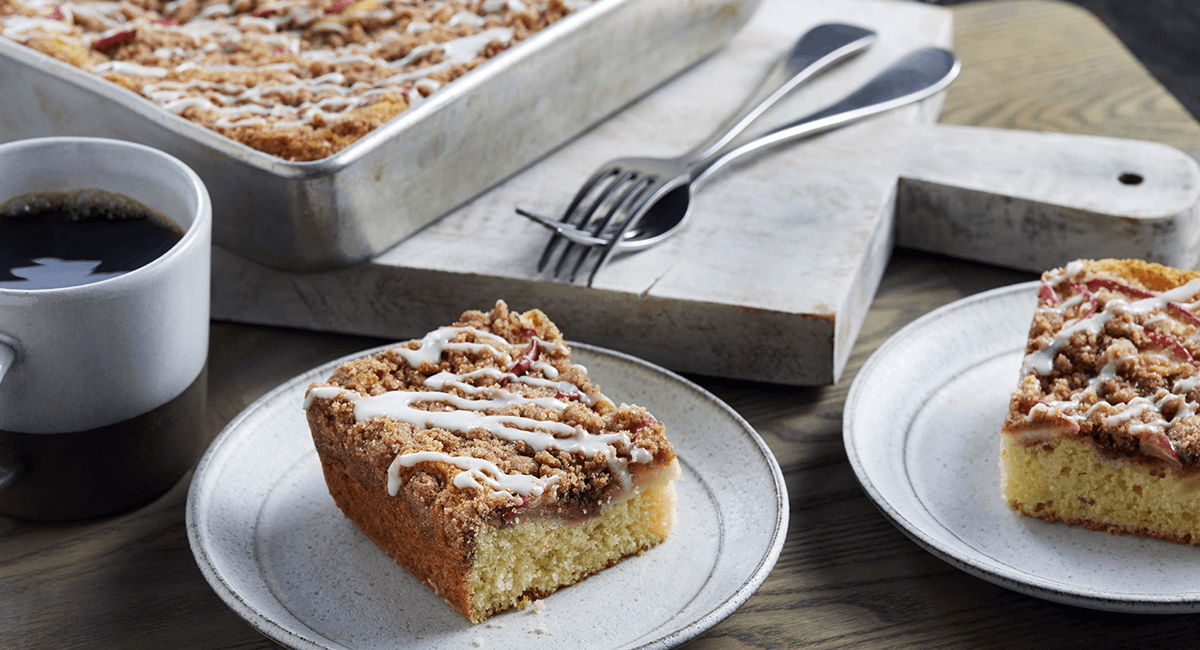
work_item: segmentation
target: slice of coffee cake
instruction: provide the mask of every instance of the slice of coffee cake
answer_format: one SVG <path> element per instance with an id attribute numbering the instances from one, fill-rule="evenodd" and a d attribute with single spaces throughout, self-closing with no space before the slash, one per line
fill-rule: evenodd
<path id="1" fill-rule="evenodd" d="M 1200 350 L 1200 274 L 1136 260 L 1077 261 L 1043 275 L 1018 387 L 1014 390 L 1001 438 L 1002 492 L 1008 504 L 1025 515 L 1116 533 L 1126 533 L 1200 545 L 1200 414 L 1200 370 L 1195 359 Z"/>
<path id="2" fill-rule="evenodd" d="M 466 312 L 459 322 L 376 355 L 340 365 L 326 383 L 309 387 L 306 398 L 307 417 L 331 495 L 343 513 L 383 550 L 474 623 L 546 595 L 663 541 L 673 527 L 678 464 L 663 425 L 642 407 L 614 404 L 590 381 L 585 368 L 571 362 L 570 351 L 556 326 L 539 310 L 515 315 L 500 301 L 490 313 Z"/>

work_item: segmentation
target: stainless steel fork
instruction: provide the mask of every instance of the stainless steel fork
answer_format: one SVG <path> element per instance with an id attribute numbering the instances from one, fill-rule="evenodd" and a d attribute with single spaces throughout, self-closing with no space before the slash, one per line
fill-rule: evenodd
<path id="1" fill-rule="evenodd" d="M 585 182 L 562 215 L 560 223 L 588 231 L 597 236 L 616 225 L 635 223 L 646 209 L 668 193 L 690 181 L 689 163 L 710 156 L 719 151 L 771 106 L 797 86 L 838 62 L 867 48 L 877 39 L 874 32 L 845 24 L 824 24 L 811 29 L 766 74 L 753 92 L 734 113 L 721 124 L 710 137 L 682 156 L 669 158 L 626 157 L 607 162 Z M 593 247 L 577 245 L 554 233 L 543 252 L 537 266 L 539 272 L 544 271 L 558 253 L 552 276 L 573 283 L 589 258 L 593 259 L 594 267 L 589 275 L 588 286 L 609 256 L 603 254 L 593 255 Z"/>
<path id="2" fill-rule="evenodd" d="M 843 99 L 807 116 L 770 130 L 736 146 L 732 146 L 690 163 L 690 182 L 680 186 L 649 207 L 639 218 L 629 220 L 601 233 L 584 230 L 518 208 L 517 212 L 576 244 L 600 249 L 609 257 L 618 251 L 634 252 L 657 245 L 681 230 L 690 217 L 693 195 L 716 173 L 733 161 L 765 148 L 815 135 L 924 99 L 948 87 L 962 66 L 953 52 L 934 47 L 916 49 L 895 61 L 874 78 Z"/>

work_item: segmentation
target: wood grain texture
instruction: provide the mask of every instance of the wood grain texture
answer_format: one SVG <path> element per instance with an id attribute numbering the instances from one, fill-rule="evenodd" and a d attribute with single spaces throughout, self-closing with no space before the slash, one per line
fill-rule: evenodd
<path id="1" fill-rule="evenodd" d="M 842 408 L 851 381 L 868 356 L 893 333 L 922 314 L 969 294 L 1034 278 L 1032 274 L 902 250 L 894 254 L 855 345 L 841 383 L 819 389 L 691 377 L 735 408 L 757 428 L 780 461 L 790 491 L 790 530 L 781 558 L 761 589 L 733 615 L 684 647 L 693 649 L 760 648 L 1066 648 L 1188 647 L 1200 632 L 1200 620 L 1193 616 L 1144 616 L 1111 614 L 1058 605 L 1012 592 L 967 575 L 922 550 L 880 516 L 857 483 L 846 459 L 841 432 Z M 87 523 L 46 526 L 0 518 L 0 648 L 201 648 L 264 649 L 276 647 L 223 605 L 201 576 L 188 547 L 183 520 L 188 477 L 157 502 L 128 515 Z M 953 86 L 944 114 L 950 122 L 1146 138 L 1184 148 L 1200 143 L 1200 127 L 1143 78 L 1115 83 L 1095 70 L 1128 57 L 1098 23 L 1071 6 L 1056 2 L 1003 2 L 955 7 L 958 51 L 968 71 L 987 65 L 992 72 Z M 281 382 L 319 363 L 378 344 L 380 340 L 215 322 L 212 332 L 207 429 L 211 436 L 252 401 Z M 1090 74 L 1093 81 L 1050 102 L 1045 96 Z M 1066 66 L 1075 51 L 1058 46 L 1063 33 L 1082 51 L 1096 51 Z M 1146 100 L 1128 90 L 1134 82 L 1145 88 Z"/>
<path id="2" fill-rule="evenodd" d="M 940 123 L 1113 136 L 1163 142 L 1200 158 L 1200 130 L 1193 116 L 1163 87 L 1093 13 L 1067 2 L 1038 0 L 988 1 L 952 6 L 956 21 L 955 50 L 964 61 L 963 72 L 949 91 L 940 119 Z"/>

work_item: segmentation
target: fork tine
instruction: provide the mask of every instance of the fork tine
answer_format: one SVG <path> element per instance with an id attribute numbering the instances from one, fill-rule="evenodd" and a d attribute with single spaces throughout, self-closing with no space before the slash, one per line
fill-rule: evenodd
<path id="1" fill-rule="evenodd" d="M 588 246 L 603 246 L 608 240 L 602 236 L 593 236 L 591 232 L 581 228 L 566 224 L 560 221 L 516 207 L 515 211 L 518 215 L 523 216 L 571 241 Z"/>
<path id="2" fill-rule="evenodd" d="M 587 286 L 591 287 L 600 269 L 604 267 L 610 260 L 615 252 L 619 243 L 625 236 L 627 232 L 641 220 L 649 203 L 655 199 L 658 192 L 653 191 L 656 179 L 651 177 L 650 182 L 639 191 L 631 205 L 626 211 L 627 216 L 618 229 L 600 251 L 598 260 L 590 271 L 587 282 Z M 663 187 L 660 182 L 659 188 Z"/>
<path id="3" fill-rule="evenodd" d="M 580 228 L 585 228 L 591 221 L 597 210 L 609 203 L 610 198 L 617 193 L 618 189 L 626 187 L 636 176 L 636 172 L 624 172 L 605 187 L 588 206 L 586 210 L 579 211 L 582 215 L 581 219 L 575 220 Z M 571 257 L 572 252 L 579 248 L 574 242 L 567 241 L 566 245 L 555 267 L 553 275 L 561 278 L 567 260 Z M 586 258 L 589 247 L 582 247 L 586 249 L 579 254 L 579 259 Z"/>
<path id="4" fill-rule="evenodd" d="M 630 208 L 638 204 L 648 188 L 656 182 L 656 177 L 630 175 L 630 181 L 626 189 L 614 203 L 604 218 L 600 220 L 592 231 L 593 236 L 601 236 L 618 212 L 623 212 L 624 218 L 619 233 L 604 246 L 599 259 L 589 274 L 588 287 L 602 265 L 607 262 L 611 251 L 615 249 L 617 243 L 629 225 L 629 221 L 634 213 Z M 570 282 L 574 282 L 585 261 L 591 256 L 593 247 L 589 247 L 584 254 L 580 256 L 570 274 Z"/>
<path id="5" fill-rule="evenodd" d="M 604 180 L 619 174 L 620 170 L 614 167 L 607 167 L 594 173 L 579 189 L 560 219 L 563 224 L 571 224 L 579 206 L 588 195 Z M 558 245 L 563 238 L 555 232 L 544 248 L 536 269 L 540 272 L 546 267 Z M 587 216 L 575 225 L 583 226 L 590 217 L 590 211 Z M 563 252 L 565 256 L 569 251 L 569 245 L 568 250 Z M 594 212 L 595 203 L 592 208 Z"/>
<path id="6" fill-rule="evenodd" d="M 592 224 L 605 222 L 606 218 L 602 216 L 593 220 L 597 213 L 606 210 L 610 214 L 620 202 L 613 198 L 619 190 L 626 189 L 634 176 L 632 172 L 625 172 L 611 182 L 599 196 L 583 211 L 583 219 L 579 220 L 577 228 L 590 233 Z M 569 262 L 573 260 L 575 267 L 590 254 L 591 246 L 580 246 L 569 240 L 555 266 L 552 275 L 558 279 L 564 279 L 568 275 L 565 270 L 570 266 Z"/>
<path id="7" fill-rule="evenodd" d="M 596 220 L 590 231 L 593 237 L 600 238 L 608 228 L 619 207 L 627 202 L 629 198 L 649 177 L 639 175 L 636 171 L 625 172 L 621 179 L 625 185 L 625 190 L 612 202 L 610 210 L 601 218 Z M 586 221 L 580 224 L 580 230 L 589 230 L 587 226 L 590 222 Z"/>

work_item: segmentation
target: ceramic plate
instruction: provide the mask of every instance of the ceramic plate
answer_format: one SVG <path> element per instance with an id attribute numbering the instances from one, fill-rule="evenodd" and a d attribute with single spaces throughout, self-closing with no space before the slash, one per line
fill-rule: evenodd
<path id="1" fill-rule="evenodd" d="M 775 458 L 753 429 L 729 407 L 699 387 L 663 369 L 626 355 L 573 343 L 573 357 L 615 402 L 637 402 L 666 422 L 684 472 L 678 487 L 678 525 L 665 543 L 546 598 L 541 607 L 505 613 L 475 627 L 384 554 L 339 512 L 328 494 L 301 405 L 308 383 L 328 377 L 338 363 L 385 349 L 370 350 L 325 365 L 292 379 L 252 404 L 223 430 L 198 465 L 186 505 L 189 542 L 203 574 L 220 597 L 250 624 L 276 642 L 294 648 L 603 648 L 667 648 L 697 636 L 733 612 L 761 584 L 778 558 L 788 523 L 786 488 Z"/>
<path id="2" fill-rule="evenodd" d="M 847 400 L 843 433 L 850 461 L 867 494 L 895 525 L 936 556 L 974 575 L 1013 590 L 1062 603 L 1103 610 L 1148 613 L 1187 613 L 1200 611 L 1200 548 L 1126 535 L 1117 536 L 1021 516 L 1010 509 L 999 494 L 999 431 L 1019 376 L 1026 338 L 1036 304 L 1037 282 L 989 291 L 940 308 L 905 327 L 873 354 L 854 381 Z"/>

